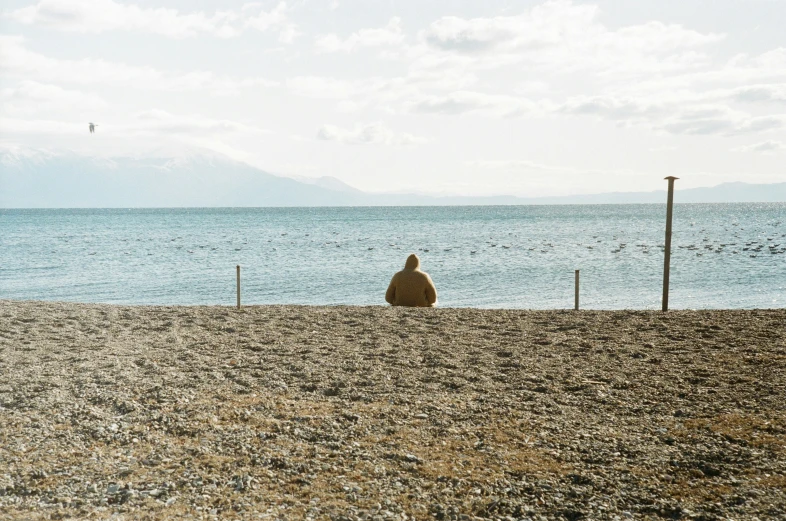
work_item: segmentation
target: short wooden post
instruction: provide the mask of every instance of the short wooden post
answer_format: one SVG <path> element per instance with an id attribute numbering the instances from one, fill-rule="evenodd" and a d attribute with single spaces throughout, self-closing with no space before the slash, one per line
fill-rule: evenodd
<path id="1" fill-rule="evenodd" d="M 239 310 L 241 306 L 241 302 L 240 269 L 240 265 L 237 265 L 236 269 L 237 289 L 237 307 Z"/>
<path id="2" fill-rule="evenodd" d="M 678 179 L 672 175 L 663 179 L 668 180 L 667 213 L 665 239 L 664 262 L 663 294 L 662 297 L 662 311 L 668 311 L 669 276 L 670 274 L 670 259 L 671 247 L 672 225 L 673 196 L 674 188 L 674 181 Z"/>
<path id="3" fill-rule="evenodd" d="M 580 274 L 580 270 L 575 270 L 575 291 L 574 306 L 574 310 L 579 310 L 579 286 Z"/>

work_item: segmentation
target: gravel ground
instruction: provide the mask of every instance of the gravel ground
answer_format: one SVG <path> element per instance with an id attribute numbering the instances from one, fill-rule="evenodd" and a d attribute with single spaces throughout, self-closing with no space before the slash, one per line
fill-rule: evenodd
<path id="1" fill-rule="evenodd" d="M 257 306 L 237 310 L 225 307 L 143 307 L 0 301 L 0 519 L 438 519 L 571 520 L 588 519 L 786 519 L 786 310 L 724 311 L 549 311 L 351 307 Z"/>

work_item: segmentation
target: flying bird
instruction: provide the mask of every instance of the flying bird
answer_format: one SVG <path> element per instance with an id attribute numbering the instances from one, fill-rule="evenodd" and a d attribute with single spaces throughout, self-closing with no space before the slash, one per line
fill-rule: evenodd
<path id="1" fill-rule="evenodd" d="M 94 133 L 95 131 L 95 127 L 98 125 L 91 122 L 89 124 L 89 131 L 90 133 Z"/>

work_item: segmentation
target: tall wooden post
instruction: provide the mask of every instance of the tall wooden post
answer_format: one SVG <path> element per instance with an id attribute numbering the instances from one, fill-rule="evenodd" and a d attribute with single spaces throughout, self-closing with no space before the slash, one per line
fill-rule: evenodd
<path id="1" fill-rule="evenodd" d="M 240 265 L 237 265 L 236 269 L 237 287 L 237 308 L 240 309 L 241 305 L 240 274 Z"/>
<path id="2" fill-rule="evenodd" d="M 578 310 L 579 308 L 579 286 L 580 270 L 575 270 L 575 293 L 574 306 L 574 310 Z"/>
<path id="3" fill-rule="evenodd" d="M 673 201 L 674 181 L 679 179 L 673 176 L 665 177 L 668 182 L 667 213 L 665 237 L 664 264 L 663 294 L 662 297 L 662 311 L 668 311 L 668 298 L 669 286 L 670 264 L 672 225 Z"/>

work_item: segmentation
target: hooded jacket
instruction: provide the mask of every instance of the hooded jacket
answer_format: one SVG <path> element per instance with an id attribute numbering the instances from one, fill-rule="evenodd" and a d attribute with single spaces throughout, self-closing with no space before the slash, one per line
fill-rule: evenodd
<path id="1" fill-rule="evenodd" d="M 387 302 L 394 306 L 425 307 L 434 307 L 437 302 L 437 293 L 434 285 L 428 274 L 420 270 L 420 261 L 416 254 L 411 254 L 406 261 L 405 268 L 394 275 L 387 290 L 385 298 Z"/>

